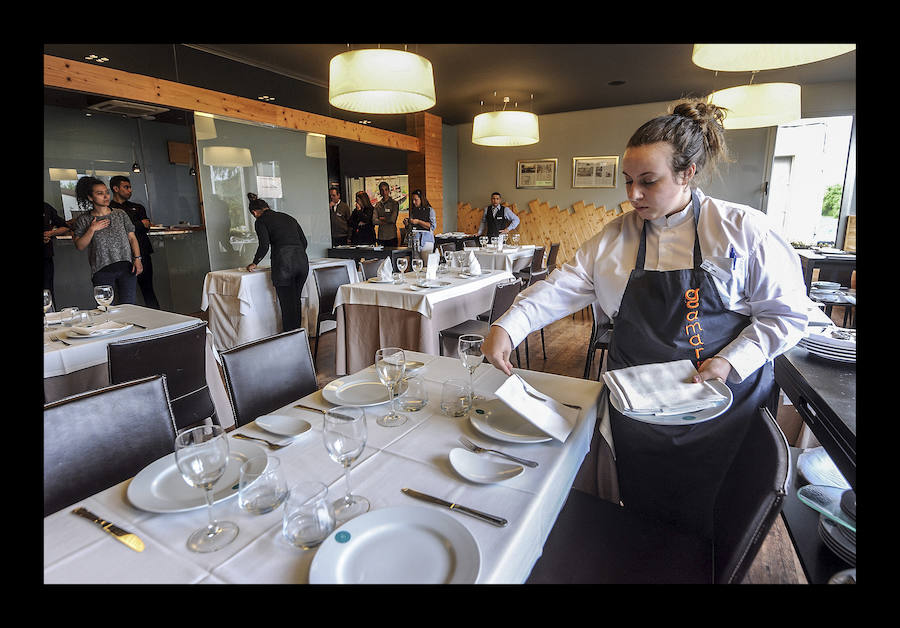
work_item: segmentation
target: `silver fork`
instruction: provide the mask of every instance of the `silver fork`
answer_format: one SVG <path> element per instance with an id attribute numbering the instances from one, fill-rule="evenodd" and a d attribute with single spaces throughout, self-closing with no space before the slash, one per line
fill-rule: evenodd
<path id="1" fill-rule="evenodd" d="M 272 450 L 277 450 L 289 446 L 289 444 L 281 444 L 273 443 L 267 440 L 260 438 L 248 436 L 240 433 L 232 434 L 234 438 L 259 441 L 264 443 L 269 446 Z"/>
<path id="2" fill-rule="evenodd" d="M 537 395 L 531 392 L 528 387 L 523 385 L 523 390 L 531 397 L 543 402 L 547 402 L 548 399 Z M 572 409 L 582 410 L 582 406 L 578 405 L 561 402 L 557 402 Z"/>
<path id="3" fill-rule="evenodd" d="M 460 441 L 466 448 L 475 453 L 491 452 L 507 458 L 511 460 L 529 467 L 537 467 L 538 463 L 536 462 L 516 457 L 497 450 L 481 447 L 464 437 L 460 437 Z"/>

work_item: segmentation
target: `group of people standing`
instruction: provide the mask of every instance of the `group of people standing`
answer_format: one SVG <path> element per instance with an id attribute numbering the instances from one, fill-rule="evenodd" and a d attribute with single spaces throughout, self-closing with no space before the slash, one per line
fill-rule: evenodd
<path id="1" fill-rule="evenodd" d="M 111 178 L 109 187 L 101 180 L 92 176 L 81 177 L 76 184 L 76 201 L 84 213 L 66 222 L 50 204 L 44 202 L 44 289 L 50 290 L 55 305 L 53 237 L 71 233 L 77 251 L 87 250 L 92 285 L 113 285 L 117 303 L 135 304 L 139 286 L 146 307 L 160 308 L 153 286 L 152 246 L 148 234 L 151 224 L 143 205 L 130 201 L 133 191 L 130 178 L 119 175 Z"/>

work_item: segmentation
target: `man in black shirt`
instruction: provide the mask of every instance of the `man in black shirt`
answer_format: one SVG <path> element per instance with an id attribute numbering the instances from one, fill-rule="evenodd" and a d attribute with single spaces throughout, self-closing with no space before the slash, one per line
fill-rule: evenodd
<path id="1" fill-rule="evenodd" d="M 271 210 L 266 202 L 250 193 L 249 209 L 255 219 L 255 229 L 259 242 L 257 250 L 252 263 L 247 266 L 247 270 L 252 272 L 268 251 L 270 244 L 272 248 L 271 263 L 272 282 L 281 308 L 283 332 L 302 327 L 301 293 L 309 272 L 308 260 L 306 251 L 307 239 L 298 222 L 288 214 Z"/>
<path id="2" fill-rule="evenodd" d="M 69 232 L 69 228 L 64 219 L 60 217 L 55 209 L 49 204 L 44 201 L 43 216 L 44 232 L 43 236 L 44 244 L 44 289 L 50 290 L 54 305 L 56 305 L 56 301 L 54 289 L 54 284 L 53 237 Z"/>
<path id="3" fill-rule="evenodd" d="M 149 228 L 151 224 L 144 207 L 140 204 L 129 201 L 133 192 L 130 179 L 120 175 L 110 178 L 110 187 L 113 195 L 108 207 L 122 209 L 129 216 L 135 228 L 135 234 L 140 247 L 140 256 L 144 271 L 138 275 L 137 280 L 146 307 L 161 309 L 153 288 L 153 269 L 151 257 L 153 250 L 148 234 Z"/>

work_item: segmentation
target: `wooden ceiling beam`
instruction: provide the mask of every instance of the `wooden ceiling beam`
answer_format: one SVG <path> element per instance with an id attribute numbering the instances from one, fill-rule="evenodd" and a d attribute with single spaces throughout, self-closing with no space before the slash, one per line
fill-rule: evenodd
<path id="1" fill-rule="evenodd" d="M 366 144 L 413 152 L 420 152 L 420 138 L 388 131 L 259 101 L 165 80 L 52 56 L 44 54 L 44 86 L 210 114 L 305 132 L 320 133 L 325 135 Z"/>

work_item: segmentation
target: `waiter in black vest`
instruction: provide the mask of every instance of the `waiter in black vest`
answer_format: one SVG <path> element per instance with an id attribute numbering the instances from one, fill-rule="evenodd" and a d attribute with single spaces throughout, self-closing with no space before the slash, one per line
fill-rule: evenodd
<path id="1" fill-rule="evenodd" d="M 477 236 L 485 235 L 490 238 L 497 237 L 501 234 L 506 234 L 516 228 L 519 224 L 520 220 L 509 207 L 504 207 L 501 203 L 502 199 L 500 193 L 494 192 L 491 196 L 491 205 L 485 208 L 478 232 Z"/>
<path id="2" fill-rule="evenodd" d="M 153 268 L 151 256 L 153 249 L 148 234 L 151 222 L 143 205 L 129 201 L 133 194 L 132 185 L 128 177 L 117 175 L 110 178 L 110 187 L 113 195 L 108 207 L 122 209 L 128 215 L 134 225 L 136 237 L 139 245 L 143 271 L 136 277 L 146 308 L 161 309 L 153 287 Z"/>
<path id="3" fill-rule="evenodd" d="M 301 328 L 301 292 L 309 273 L 309 265 L 306 251 L 307 239 L 298 222 L 288 214 L 271 210 L 266 202 L 249 192 L 249 210 L 255 218 L 255 230 L 259 241 L 258 248 L 251 264 L 246 267 L 251 273 L 268 251 L 270 243 L 272 247 L 271 266 L 272 280 L 282 313 L 283 332 Z"/>

